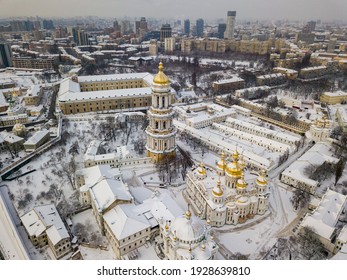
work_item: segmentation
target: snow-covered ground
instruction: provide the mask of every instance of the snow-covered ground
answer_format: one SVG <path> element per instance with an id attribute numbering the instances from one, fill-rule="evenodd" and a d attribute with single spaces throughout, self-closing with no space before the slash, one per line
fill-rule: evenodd
<path id="1" fill-rule="evenodd" d="M 73 189 L 66 176 L 59 176 L 55 170 L 60 169 L 60 164 L 69 162 L 72 156 L 69 150 L 74 143 L 78 141 L 78 154 L 74 155 L 78 166 L 82 167 L 83 154 L 91 140 L 100 139 L 100 134 L 98 130 L 98 125 L 102 120 L 92 121 L 71 121 L 64 124 L 64 131 L 68 132 L 70 136 L 66 138 L 64 149 L 60 145 L 53 148 L 48 152 L 38 157 L 22 168 L 22 172 L 32 169 L 37 170 L 14 181 L 7 182 L 10 190 L 15 199 L 17 209 L 19 200 L 28 193 L 32 194 L 33 199 L 29 201 L 25 207 L 18 209 L 20 215 L 30 210 L 33 206 L 53 202 L 57 204 L 63 201 L 69 205 L 69 209 L 73 210 L 79 208 L 77 191 Z M 271 187 L 270 201 L 271 207 L 268 213 L 263 217 L 258 215 L 255 220 L 235 227 L 229 226 L 221 229 L 228 232 L 220 232 L 216 229 L 216 236 L 225 247 L 233 254 L 240 253 L 248 256 L 252 259 L 258 258 L 260 252 L 266 250 L 272 246 L 277 234 L 284 228 L 296 217 L 289 200 L 292 191 L 279 188 L 274 181 Z M 173 183 L 179 182 L 178 187 L 161 188 L 153 185 L 146 186 L 143 182 L 160 182 L 160 177 L 154 167 L 124 170 L 123 178 L 129 184 L 131 193 L 142 192 L 143 188 L 147 189 L 140 200 L 148 198 L 152 192 L 169 193 L 183 210 L 187 209 L 187 203 L 182 195 L 182 190 L 186 187 L 180 175 Z M 75 226 L 79 223 L 84 225 L 88 233 L 86 241 L 93 241 L 106 247 L 100 248 L 91 248 L 87 246 L 81 246 L 81 252 L 84 259 L 115 259 L 114 255 L 105 237 L 101 235 L 91 210 L 90 209 L 72 216 L 72 231 L 75 231 Z M 201 148 L 194 149 L 182 141 L 178 140 L 178 145 L 184 145 L 186 149 L 190 151 L 193 157 L 197 162 L 204 161 L 207 166 L 213 167 L 220 156 L 206 150 L 202 153 Z M 143 246 L 139 251 L 138 259 L 158 259 L 152 246 Z M 115 140 L 105 143 L 106 150 L 110 151 L 119 145 L 123 144 L 127 135 L 119 130 Z M 143 130 L 139 128 L 132 128 L 130 139 L 143 136 Z M 35 251 L 35 258 L 50 258 L 49 253 L 45 250 Z M 48 199 L 40 194 L 50 191 L 54 184 L 52 196 Z M 223 259 L 222 255 L 218 254 L 217 258 Z M 31 250 L 35 250 L 32 246 Z"/>

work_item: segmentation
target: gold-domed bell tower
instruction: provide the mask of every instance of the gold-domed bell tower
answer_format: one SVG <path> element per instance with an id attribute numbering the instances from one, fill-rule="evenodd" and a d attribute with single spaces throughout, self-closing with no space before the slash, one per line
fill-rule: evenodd
<path id="1" fill-rule="evenodd" d="M 146 140 L 146 144 L 147 156 L 152 158 L 153 162 L 157 162 L 161 161 L 167 157 L 175 157 L 176 153 L 176 145 L 175 138 L 177 131 L 173 124 L 173 117 L 174 113 L 171 104 L 171 91 L 169 78 L 165 75 L 163 63 L 159 62 L 158 72 L 154 77 L 152 85 L 152 104 L 148 112 L 149 124 L 146 130 L 147 139 Z"/>

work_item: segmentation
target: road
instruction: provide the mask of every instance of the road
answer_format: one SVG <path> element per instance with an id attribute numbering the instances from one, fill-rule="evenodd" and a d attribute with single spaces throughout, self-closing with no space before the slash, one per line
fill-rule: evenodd
<path id="1" fill-rule="evenodd" d="M 307 143 L 294 154 L 288 158 L 288 160 L 278 167 L 269 172 L 268 177 L 269 184 L 269 188 L 271 188 L 271 194 L 273 197 L 273 204 L 269 206 L 271 213 L 270 218 L 272 222 L 272 227 L 267 230 L 263 236 L 263 240 L 258 246 L 254 253 L 250 255 L 250 259 L 255 259 L 260 258 L 259 253 L 264 250 L 273 245 L 274 240 L 280 236 L 291 233 L 291 229 L 295 226 L 304 213 L 299 212 L 297 217 L 293 221 L 288 224 L 288 215 L 283 203 L 280 192 L 281 185 L 279 181 L 279 174 L 305 153 L 309 149 L 312 147 L 312 143 Z"/>

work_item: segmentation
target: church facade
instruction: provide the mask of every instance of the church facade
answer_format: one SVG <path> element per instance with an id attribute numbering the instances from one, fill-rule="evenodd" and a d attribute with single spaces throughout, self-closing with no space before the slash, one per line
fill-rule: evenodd
<path id="1" fill-rule="evenodd" d="M 226 224 L 236 225 L 254 217 L 256 215 L 263 215 L 268 208 L 268 199 L 266 174 L 265 170 L 260 171 L 253 184 L 248 184 L 245 179 L 244 171 L 245 165 L 237 151 L 233 154 L 231 162 L 227 163 L 223 152 L 217 164 L 215 173 L 208 172 L 202 162 L 199 166 L 187 174 L 187 187 L 184 192 L 184 196 L 186 200 L 191 206 L 196 215 L 202 219 L 208 220 L 212 227 L 220 227 Z"/>

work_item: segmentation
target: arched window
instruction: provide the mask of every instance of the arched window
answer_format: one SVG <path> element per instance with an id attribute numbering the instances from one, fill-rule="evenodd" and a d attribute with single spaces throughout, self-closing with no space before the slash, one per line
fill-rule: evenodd
<path id="1" fill-rule="evenodd" d="M 159 124 L 157 120 L 155 123 L 155 128 L 158 129 L 159 128 Z"/>

